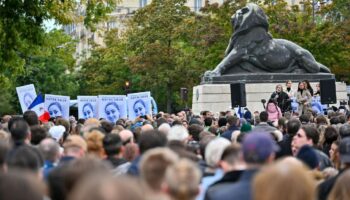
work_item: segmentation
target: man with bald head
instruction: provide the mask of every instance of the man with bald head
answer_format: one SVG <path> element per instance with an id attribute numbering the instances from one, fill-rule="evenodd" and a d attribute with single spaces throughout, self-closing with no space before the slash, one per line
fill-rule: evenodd
<path id="1" fill-rule="evenodd" d="M 148 131 L 154 130 L 154 127 L 150 124 L 146 124 L 142 126 L 141 129 L 141 134 Z"/>
<path id="2" fill-rule="evenodd" d="M 131 142 L 133 143 L 134 141 L 134 136 L 132 132 L 130 130 L 126 129 L 121 131 L 120 131 L 118 135 L 119 135 L 123 143 L 123 144 Z"/>

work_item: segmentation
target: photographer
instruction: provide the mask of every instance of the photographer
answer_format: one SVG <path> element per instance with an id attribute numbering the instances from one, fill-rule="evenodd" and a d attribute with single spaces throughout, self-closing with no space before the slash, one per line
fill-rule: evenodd
<path id="1" fill-rule="evenodd" d="M 282 85 L 278 84 L 276 87 L 276 91 L 272 93 L 270 99 L 274 100 L 277 104 L 277 106 L 281 109 L 282 113 L 286 112 L 291 110 L 291 101 L 287 93 L 283 92 L 283 90 Z"/>

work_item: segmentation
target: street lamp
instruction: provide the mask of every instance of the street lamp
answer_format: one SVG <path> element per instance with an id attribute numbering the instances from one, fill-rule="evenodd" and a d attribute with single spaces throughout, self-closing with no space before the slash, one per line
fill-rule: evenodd
<path id="1" fill-rule="evenodd" d="M 128 80 L 126 80 L 124 84 L 124 89 L 126 94 L 130 93 L 129 92 L 130 85 L 130 81 Z"/>

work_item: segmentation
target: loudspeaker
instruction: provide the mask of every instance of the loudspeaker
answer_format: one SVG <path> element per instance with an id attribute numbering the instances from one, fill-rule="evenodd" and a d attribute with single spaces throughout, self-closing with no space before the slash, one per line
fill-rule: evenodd
<path id="1" fill-rule="evenodd" d="M 186 88 L 181 88 L 180 90 L 180 94 L 181 98 L 183 101 L 187 101 L 188 99 L 188 89 Z"/>
<path id="2" fill-rule="evenodd" d="M 245 84 L 243 83 L 232 83 L 231 85 L 230 83 L 231 95 L 231 102 L 232 108 L 239 106 L 242 107 L 246 107 L 246 97 Z"/>
<path id="3" fill-rule="evenodd" d="M 327 79 L 325 80 L 320 80 L 320 88 L 321 104 L 334 104 L 337 102 L 336 93 L 336 88 L 335 79 Z"/>

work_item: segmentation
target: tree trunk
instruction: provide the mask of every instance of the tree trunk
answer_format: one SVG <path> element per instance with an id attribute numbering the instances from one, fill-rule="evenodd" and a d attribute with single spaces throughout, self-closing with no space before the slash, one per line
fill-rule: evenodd
<path id="1" fill-rule="evenodd" d="M 167 97 L 167 113 L 171 113 L 172 111 L 172 88 L 171 84 L 167 84 L 166 99 Z"/>

